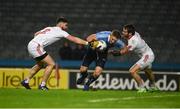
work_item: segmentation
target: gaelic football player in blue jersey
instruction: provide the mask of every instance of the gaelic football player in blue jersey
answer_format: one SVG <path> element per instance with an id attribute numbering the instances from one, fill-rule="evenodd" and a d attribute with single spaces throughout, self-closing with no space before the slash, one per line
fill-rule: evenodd
<path id="1" fill-rule="evenodd" d="M 88 48 L 86 54 L 84 56 L 82 64 L 80 68 L 80 76 L 77 81 L 77 84 L 82 84 L 84 83 L 84 88 L 83 90 L 88 91 L 89 89 L 90 84 L 97 80 L 103 70 L 105 64 L 107 60 L 108 50 L 109 48 L 114 47 L 118 47 L 120 49 L 126 46 L 125 45 L 120 39 L 121 36 L 119 31 L 118 30 L 114 30 L 112 31 L 102 31 L 95 34 L 90 35 L 87 37 L 87 41 L 89 42 L 94 41 L 93 45 L 94 44 L 98 43 L 98 41 L 102 40 L 106 43 L 107 47 L 102 51 L 97 50 L 99 49 L 94 48 L 94 49 L 90 47 Z M 88 72 L 87 71 L 89 66 L 94 60 L 96 65 L 94 72 L 88 76 Z M 84 79 L 88 78 L 87 82 L 83 83 L 86 80 Z"/>

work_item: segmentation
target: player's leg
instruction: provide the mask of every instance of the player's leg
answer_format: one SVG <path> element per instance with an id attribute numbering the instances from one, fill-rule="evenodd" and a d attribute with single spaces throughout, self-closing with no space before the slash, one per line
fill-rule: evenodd
<path id="1" fill-rule="evenodd" d="M 28 51 L 31 56 L 36 60 L 36 64 L 32 67 L 28 75 L 25 80 L 24 80 L 20 83 L 27 89 L 31 89 L 29 85 L 30 78 L 31 80 L 35 74 L 43 67 L 43 62 L 40 61 L 46 56 L 46 53 L 40 45 L 32 41 L 30 41 L 30 43 L 28 45 Z"/>
<path id="2" fill-rule="evenodd" d="M 147 77 L 150 81 L 150 85 L 151 87 L 155 87 L 155 77 L 152 71 L 152 69 L 146 68 L 145 67 L 144 71 Z"/>
<path id="3" fill-rule="evenodd" d="M 83 83 L 85 79 L 88 75 L 87 71 L 88 67 L 82 65 L 80 68 L 80 77 L 78 78 L 76 83 L 78 84 L 82 84 Z"/>
<path id="4" fill-rule="evenodd" d="M 89 90 L 89 86 L 95 81 L 96 81 L 101 74 L 102 72 L 107 59 L 107 52 L 98 52 L 100 53 L 96 53 L 96 67 L 94 73 L 93 71 L 93 75 L 92 73 L 88 78 L 88 81 L 86 82 L 84 86 L 84 90 Z"/>
<path id="5" fill-rule="evenodd" d="M 129 72 L 130 72 L 132 76 L 135 80 L 137 83 L 139 87 L 139 92 L 144 91 L 145 87 L 144 89 L 144 81 L 143 80 L 138 73 L 141 69 L 139 65 L 138 64 L 134 64 L 136 65 L 132 65 L 134 66 L 130 68 Z"/>
<path id="6" fill-rule="evenodd" d="M 102 72 L 103 70 L 103 68 L 99 66 L 96 66 L 94 73 L 92 74 L 88 77 L 88 81 L 86 82 L 84 86 L 84 90 L 89 90 L 89 86 L 95 81 L 96 81 Z"/>
<path id="7" fill-rule="evenodd" d="M 42 62 L 37 62 L 31 69 L 25 80 L 24 79 L 21 83 L 23 87 L 24 86 L 26 89 L 31 89 L 29 85 L 29 82 L 38 71 L 42 68 L 43 64 Z"/>
<path id="8" fill-rule="evenodd" d="M 152 69 L 147 67 L 147 68 L 144 69 L 144 71 L 146 75 L 150 82 L 150 88 L 148 89 L 150 92 L 159 91 L 159 90 L 156 86 L 155 81 L 155 77 L 152 71 Z"/>
<path id="9" fill-rule="evenodd" d="M 41 84 L 39 85 L 39 89 L 45 90 L 49 90 L 48 89 L 46 86 L 47 81 L 52 71 L 55 66 L 55 62 L 54 61 L 50 55 L 47 55 L 42 61 L 47 64 L 46 69 L 45 67 L 44 75 L 43 75 Z"/>
<path id="10" fill-rule="evenodd" d="M 143 91 L 145 88 L 144 89 L 145 85 L 144 87 L 144 82 L 141 78 L 137 73 L 133 73 L 135 72 L 139 72 L 137 71 L 144 70 L 146 68 L 150 67 L 150 66 L 154 59 L 154 57 L 153 53 L 150 52 L 149 54 L 143 55 L 141 59 L 136 63 L 132 70 L 132 72 L 130 69 L 131 74 L 135 79 L 139 86 L 140 87 L 139 92 L 143 92 Z"/>
<path id="11" fill-rule="evenodd" d="M 88 70 L 88 66 L 91 64 L 94 59 L 96 52 L 95 54 L 95 50 L 94 52 L 93 50 L 89 48 L 84 56 L 82 64 L 80 68 L 80 77 L 78 78 L 76 83 L 79 84 L 83 84 L 85 80 L 88 75 L 87 70 Z"/>
<path id="12" fill-rule="evenodd" d="M 28 76 L 27 75 L 26 80 L 30 80 L 43 66 L 43 62 L 39 61 L 41 62 L 37 62 L 31 69 Z"/>
<path id="13" fill-rule="evenodd" d="M 159 89 L 156 87 L 155 82 L 155 77 L 153 73 L 151 67 L 152 69 L 152 62 L 154 61 L 154 57 L 155 58 L 153 53 L 149 53 L 151 54 L 148 54 L 145 56 L 149 58 L 146 58 L 146 62 L 145 60 L 143 65 L 142 63 L 142 67 L 144 68 L 144 71 L 146 75 L 150 82 L 150 88 L 148 90 L 152 92 L 154 91 L 158 91 Z"/>

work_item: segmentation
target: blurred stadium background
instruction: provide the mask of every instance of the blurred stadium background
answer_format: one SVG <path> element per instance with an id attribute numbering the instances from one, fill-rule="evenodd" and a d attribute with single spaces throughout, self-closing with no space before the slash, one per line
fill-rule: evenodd
<path id="1" fill-rule="evenodd" d="M 31 57 L 29 57 L 26 47 L 28 43 L 33 37 L 33 33 L 45 27 L 54 25 L 55 21 L 58 16 L 64 16 L 69 19 L 69 28 L 68 32 L 79 37 L 84 38 L 88 35 L 102 30 L 111 30 L 115 28 L 121 30 L 124 24 L 131 23 L 135 25 L 138 31 L 155 52 L 156 58 L 153 68 L 162 70 L 162 69 L 174 71 L 180 69 L 179 65 L 180 61 L 180 37 L 179 39 L 180 31 L 180 0 L 113 0 L 52 0 L 10 0 L 2 0 L 0 4 L 0 20 L 1 24 L 0 29 L 0 65 L 8 67 L 13 66 L 18 67 L 31 66 L 31 61 Z M 58 50 L 64 44 L 62 44 L 64 40 L 62 40 L 47 48 L 47 50 L 57 61 L 61 60 L 58 54 Z M 122 63 L 133 63 L 138 59 L 135 57 L 130 55 L 116 58 L 109 56 L 109 62 L 112 61 L 120 62 L 123 67 Z M 70 45 L 74 48 L 74 43 Z M 119 65 L 118 68 L 122 68 Z"/>

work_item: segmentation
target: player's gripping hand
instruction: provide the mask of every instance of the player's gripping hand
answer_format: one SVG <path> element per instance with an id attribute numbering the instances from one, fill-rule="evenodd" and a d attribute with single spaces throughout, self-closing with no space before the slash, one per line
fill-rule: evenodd
<path id="1" fill-rule="evenodd" d="M 108 53 L 113 55 L 114 56 L 121 56 L 120 50 L 109 50 Z"/>
<path id="2" fill-rule="evenodd" d="M 95 41 L 93 41 L 89 42 L 89 45 L 93 50 L 96 49 L 99 43 L 96 39 Z"/>

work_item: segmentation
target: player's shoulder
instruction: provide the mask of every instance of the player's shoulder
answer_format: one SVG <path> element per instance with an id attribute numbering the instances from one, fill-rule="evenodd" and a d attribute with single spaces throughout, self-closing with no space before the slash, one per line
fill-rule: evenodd
<path id="1" fill-rule="evenodd" d="M 59 31 L 64 31 L 60 28 L 55 26 L 54 27 L 50 27 L 52 28 Z"/>
<path id="2" fill-rule="evenodd" d="M 136 33 L 128 40 L 130 41 L 134 41 L 132 40 L 138 41 L 139 39 L 140 38 L 141 38 L 139 33 L 138 32 L 134 32 Z"/>
<path id="3" fill-rule="evenodd" d="M 52 26 L 53 31 L 51 32 L 53 32 L 57 35 L 62 36 L 68 36 L 69 34 L 69 33 L 59 27 L 54 26 L 53 28 Z"/>
<path id="4" fill-rule="evenodd" d="M 110 34 L 112 32 L 110 31 L 101 31 L 99 32 L 95 33 L 97 34 Z"/>
<path id="5" fill-rule="evenodd" d="M 135 35 L 133 35 L 128 41 L 128 43 L 133 45 L 134 44 L 138 43 L 139 40 L 137 36 Z"/>
<path id="6" fill-rule="evenodd" d="M 67 32 L 59 27 L 55 27 L 57 26 L 53 27 L 52 27 L 55 31 L 60 32 Z"/>
<path id="7" fill-rule="evenodd" d="M 137 32 L 136 31 L 134 35 L 135 37 L 136 38 L 141 38 L 140 34 Z"/>
<path id="8" fill-rule="evenodd" d="M 119 47 L 123 47 L 125 45 L 123 41 L 120 39 L 118 39 L 114 45 L 114 46 Z"/>
<path id="9" fill-rule="evenodd" d="M 129 45 L 134 45 L 134 46 L 138 44 L 141 44 L 141 38 L 139 33 L 138 32 L 134 32 L 136 33 L 128 40 L 128 45 L 131 44 Z"/>
<path id="10" fill-rule="evenodd" d="M 99 38 L 101 39 L 102 38 L 108 38 L 108 36 L 112 33 L 109 31 L 103 31 L 96 33 L 96 38 L 100 39 Z"/>

